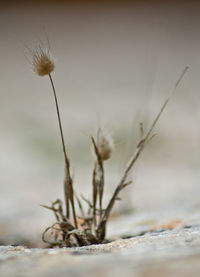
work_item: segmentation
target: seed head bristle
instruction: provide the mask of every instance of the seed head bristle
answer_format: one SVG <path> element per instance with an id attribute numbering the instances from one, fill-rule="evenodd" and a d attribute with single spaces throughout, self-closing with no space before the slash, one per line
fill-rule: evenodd
<path id="1" fill-rule="evenodd" d="M 108 134 L 104 134 L 101 128 L 100 130 L 99 128 L 98 132 L 97 143 L 97 147 L 102 160 L 108 160 L 111 156 L 114 148 L 114 144 L 112 139 Z"/>
<path id="2" fill-rule="evenodd" d="M 55 66 L 54 62 L 52 58 L 48 49 L 43 48 L 40 46 L 38 46 L 33 52 L 32 62 L 33 64 L 33 68 L 34 72 L 40 76 L 43 76 L 48 75 L 54 70 Z"/>

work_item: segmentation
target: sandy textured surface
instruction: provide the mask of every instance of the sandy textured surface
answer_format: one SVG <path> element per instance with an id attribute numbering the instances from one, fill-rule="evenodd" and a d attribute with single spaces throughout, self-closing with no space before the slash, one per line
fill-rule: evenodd
<path id="1" fill-rule="evenodd" d="M 70 276 L 103 276 L 107 277 L 114 276 L 150 276 L 154 277 L 161 276 L 199 276 L 200 266 L 200 218 L 199 213 L 193 210 L 187 211 L 177 211 L 176 212 L 150 213 L 135 215 L 124 216 L 120 218 L 116 218 L 112 220 L 108 230 L 114 240 L 106 244 L 96 245 L 84 247 L 56 249 L 28 248 L 25 246 L 0 246 L 0 276 L 5 277 L 51 276 L 61 275 Z"/>
<path id="2" fill-rule="evenodd" d="M 148 233 L 141 236 L 128 239 L 121 239 L 107 244 L 71 249 L 28 249 L 21 246 L 16 247 L 10 246 L 0 246 L 0 275 L 3 277 L 20 276 L 18 277 L 47 276 L 78 276 L 133 276 L 150 276 L 154 277 L 161 276 L 199 276 L 200 266 L 199 260 L 200 258 L 200 226 L 187 226 L 185 228 Z"/>

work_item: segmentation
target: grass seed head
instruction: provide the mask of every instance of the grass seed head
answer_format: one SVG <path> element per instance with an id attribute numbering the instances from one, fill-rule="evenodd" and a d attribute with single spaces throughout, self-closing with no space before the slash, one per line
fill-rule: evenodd
<path id="1" fill-rule="evenodd" d="M 40 46 L 38 46 L 33 52 L 32 60 L 33 66 L 33 68 L 34 72 L 40 76 L 43 76 L 48 75 L 54 70 L 55 66 L 54 62 L 52 58 L 48 49 L 43 48 Z"/>
<path id="2" fill-rule="evenodd" d="M 114 147 L 113 141 L 111 137 L 107 134 L 105 135 L 102 130 L 103 129 L 99 129 L 98 132 L 97 143 L 97 147 L 102 160 L 107 160 L 111 157 Z"/>

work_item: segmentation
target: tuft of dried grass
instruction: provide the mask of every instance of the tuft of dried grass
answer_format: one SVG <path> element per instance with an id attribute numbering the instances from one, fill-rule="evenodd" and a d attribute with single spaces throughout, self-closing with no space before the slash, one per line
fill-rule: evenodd
<path id="1" fill-rule="evenodd" d="M 92 202 L 82 196 L 81 199 L 75 193 L 73 187 L 73 182 L 70 171 L 70 162 L 66 150 L 60 114 L 56 91 L 51 74 L 55 67 L 49 49 L 46 51 L 40 45 L 33 53 L 33 66 L 34 70 L 39 76 L 43 76 L 47 75 L 49 77 L 54 96 L 59 127 L 65 164 L 64 192 L 65 208 L 63 210 L 63 202 L 59 199 L 52 203 L 51 206 L 41 205 L 43 207 L 51 210 L 56 218 L 56 222 L 45 230 L 42 235 L 42 240 L 51 247 L 57 246 L 60 247 L 65 247 L 82 246 L 101 243 L 105 241 L 106 233 L 106 228 L 111 212 L 116 200 L 119 199 L 119 193 L 133 181 L 128 178 L 130 173 L 143 150 L 149 141 L 153 138 L 154 134 L 152 132 L 159 119 L 180 82 L 188 69 L 188 67 L 185 68 L 175 84 L 172 90 L 159 111 L 146 134 L 144 134 L 143 125 L 140 123 L 141 138 L 138 143 L 135 152 L 131 157 L 125 169 L 121 179 L 116 187 L 105 209 L 102 205 L 104 190 L 104 162 L 111 157 L 113 149 L 113 144 L 112 139 L 105 135 L 103 131 L 100 128 L 97 133 L 97 139 L 91 137 L 92 144 L 94 149 L 95 157 L 92 182 Z M 85 201 L 88 205 L 87 213 L 83 208 L 82 201 Z M 74 201 L 77 200 L 77 205 L 79 208 L 80 214 L 78 217 Z"/>

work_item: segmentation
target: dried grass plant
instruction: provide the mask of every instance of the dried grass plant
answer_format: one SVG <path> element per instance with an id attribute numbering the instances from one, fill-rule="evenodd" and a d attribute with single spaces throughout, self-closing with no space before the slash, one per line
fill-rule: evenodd
<path id="1" fill-rule="evenodd" d="M 111 139 L 105 135 L 101 129 L 98 130 L 97 139 L 91 137 L 93 147 L 96 158 L 94 164 L 92 183 L 92 202 L 83 197 L 80 199 L 75 193 L 73 187 L 73 182 L 70 170 L 70 162 L 67 153 L 64 138 L 61 119 L 57 97 L 55 88 L 51 73 L 55 70 L 55 64 L 50 53 L 50 49 L 45 49 L 39 45 L 32 53 L 32 62 L 34 71 L 40 76 L 48 76 L 51 84 L 55 101 L 64 158 L 65 164 L 64 193 L 65 204 L 58 198 L 51 206 L 41 205 L 54 213 L 56 219 L 55 223 L 44 231 L 42 237 L 43 241 L 51 246 L 65 247 L 80 246 L 103 243 L 105 240 L 106 232 L 106 228 L 111 212 L 116 200 L 119 199 L 120 192 L 129 185 L 132 181 L 128 178 L 130 173 L 144 148 L 154 135 L 152 132 L 160 117 L 188 68 L 187 66 L 178 79 L 172 90 L 145 135 L 142 124 L 140 124 L 141 136 L 136 148 L 135 152 L 131 157 L 115 190 L 106 207 L 103 208 L 102 203 L 104 192 L 104 161 L 110 158 L 113 150 L 113 144 Z M 86 212 L 83 208 L 82 201 L 86 201 L 88 205 L 88 209 Z M 78 216 L 75 205 L 75 201 L 77 201 L 77 206 L 81 212 Z"/>

